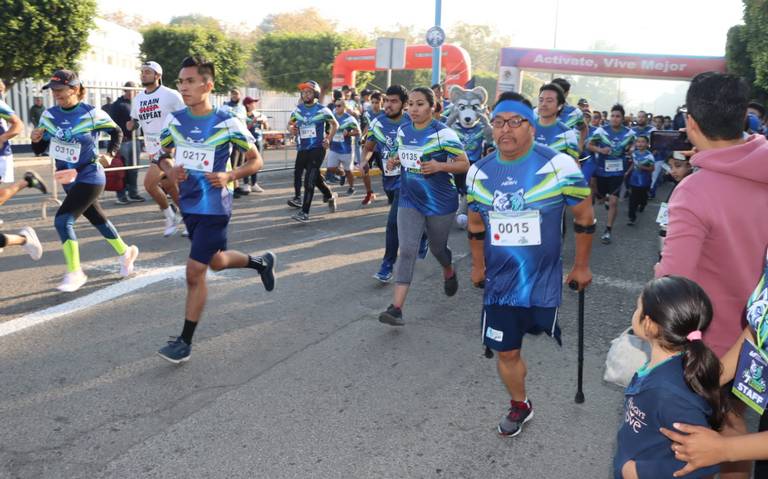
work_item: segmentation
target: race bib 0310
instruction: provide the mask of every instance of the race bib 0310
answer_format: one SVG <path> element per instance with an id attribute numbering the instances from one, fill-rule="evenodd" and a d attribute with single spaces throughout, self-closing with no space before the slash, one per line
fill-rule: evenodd
<path id="1" fill-rule="evenodd" d="M 54 160 L 74 164 L 79 161 L 81 150 L 81 143 L 70 143 L 62 141 L 54 137 L 51 141 L 49 148 L 49 153 Z"/>

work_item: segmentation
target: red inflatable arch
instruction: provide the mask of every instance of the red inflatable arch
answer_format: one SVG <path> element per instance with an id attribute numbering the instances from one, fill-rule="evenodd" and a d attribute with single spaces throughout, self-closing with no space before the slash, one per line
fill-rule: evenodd
<path id="1" fill-rule="evenodd" d="M 332 84 L 333 88 L 339 88 L 345 85 L 354 85 L 355 71 L 375 71 L 375 48 L 349 50 L 341 53 L 336 57 L 333 67 L 333 79 Z M 441 48 L 441 67 L 446 73 L 444 81 L 447 87 L 455 84 L 463 87 L 471 78 L 471 63 L 468 52 L 459 46 L 445 43 Z M 432 47 L 425 45 L 412 45 L 406 47 L 406 62 L 405 69 L 409 70 L 420 69 L 432 69 Z"/>

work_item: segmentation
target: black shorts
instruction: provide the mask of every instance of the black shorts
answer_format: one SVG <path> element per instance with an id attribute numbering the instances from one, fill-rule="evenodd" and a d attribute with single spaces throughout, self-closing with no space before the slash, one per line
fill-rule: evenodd
<path id="1" fill-rule="evenodd" d="M 560 331 L 557 321 L 557 307 L 521 307 L 497 305 L 485 305 L 483 309 L 482 320 L 483 343 L 491 349 L 498 351 L 508 351 L 521 349 L 523 336 L 527 334 L 539 334 L 544 332 L 552 337 L 561 345 Z"/>
<path id="2" fill-rule="evenodd" d="M 227 228 L 231 217 L 227 215 L 213 215 L 183 214 L 183 219 L 188 232 L 191 243 L 189 258 L 204 264 L 209 264 L 213 256 L 220 251 L 227 251 Z"/>
<path id="3" fill-rule="evenodd" d="M 608 177 L 596 176 L 597 184 L 597 192 L 599 197 L 604 197 L 609 195 L 618 196 L 624 180 L 624 176 L 612 176 Z"/>

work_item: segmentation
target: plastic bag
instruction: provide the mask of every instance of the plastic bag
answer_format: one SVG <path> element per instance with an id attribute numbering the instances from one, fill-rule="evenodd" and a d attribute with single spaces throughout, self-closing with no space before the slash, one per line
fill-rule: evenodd
<path id="1" fill-rule="evenodd" d="M 603 378 L 605 381 L 625 387 L 629 384 L 635 372 L 645 364 L 650 358 L 650 346 L 646 341 L 635 335 L 630 327 L 625 330 L 620 336 L 611 341 L 611 345 L 606 358 L 605 371 Z"/>

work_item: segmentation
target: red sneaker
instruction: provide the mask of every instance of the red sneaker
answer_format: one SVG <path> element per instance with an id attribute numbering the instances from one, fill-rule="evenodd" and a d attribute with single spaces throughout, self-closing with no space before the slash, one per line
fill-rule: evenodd
<path id="1" fill-rule="evenodd" d="M 376 199 L 376 195 L 372 192 L 367 192 L 364 198 L 361 203 L 364 206 L 368 205 Z"/>

